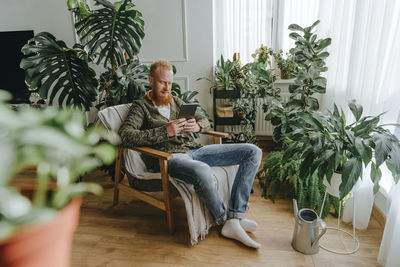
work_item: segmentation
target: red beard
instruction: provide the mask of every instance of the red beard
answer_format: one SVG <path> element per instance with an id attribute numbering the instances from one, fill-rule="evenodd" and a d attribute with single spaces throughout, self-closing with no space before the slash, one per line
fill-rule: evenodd
<path id="1" fill-rule="evenodd" d="M 154 93 L 153 89 L 150 94 L 153 101 L 154 101 L 157 106 L 165 106 L 171 103 L 172 99 L 172 95 L 170 91 L 167 96 L 160 94 L 160 92 Z"/>

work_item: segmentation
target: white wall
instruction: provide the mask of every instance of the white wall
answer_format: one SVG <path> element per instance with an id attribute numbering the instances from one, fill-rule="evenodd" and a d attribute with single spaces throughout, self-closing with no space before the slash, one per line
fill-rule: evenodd
<path id="1" fill-rule="evenodd" d="M 44 31 L 50 32 L 58 39 L 65 41 L 68 47 L 74 45 L 74 38 L 72 28 L 71 16 L 67 8 L 66 0 L 0 0 L 0 31 L 30 30 L 34 30 L 34 34 Z"/>
<path id="2" fill-rule="evenodd" d="M 213 51 L 212 0 L 134 0 L 136 7 L 143 15 L 145 23 L 145 36 L 139 57 L 142 62 L 150 64 L 154 60 L 161 58 L 168 60 L 178 68 L 175 80 L 183 90 L 199 90 L 198 100 L 211 116 L 212 114 L 212 96 L 209 92 L 210 83 L 205 80 L 195 81 L 201 77 L 211 77 L 213 64 Z M 71 17 L 66 5 L 66 0 L 0 0 L 0 31 L 23 30 L 33 29 L 35 34 L 42 31 L 47 31 L 53 34 L 58 39 L 64 40 L 69 47 L 75 43 Z M 87 1 L 93 4 L 93 0 Z"/>
<path id="3" fill-rule="evenodd" d="M 201 77 L 211 77 L 213 66 L 213 28 L 212 24 L 213 14 L 212 9 L 213 7 L 212 0 L 204 0 L 200 1 L 196 0 L 135 0 L 136 7 L 143 15 L 145 23 L 145 36 L 139 57 L 141 61 L 149 64 L 153 61 L 160 58 L 166 59 L 176 66 L 177 70 L 175 81 L 180 85 L 183 90 L 195 90 L 199 92 L 198 98 L 202 106 L 206 109 L 210 116 L 212 116 L 212 96 L 209 89 L 210 85 L 207 80 L 195 81 Z M 201 142 L 205 142 L 204 138 Z"/>

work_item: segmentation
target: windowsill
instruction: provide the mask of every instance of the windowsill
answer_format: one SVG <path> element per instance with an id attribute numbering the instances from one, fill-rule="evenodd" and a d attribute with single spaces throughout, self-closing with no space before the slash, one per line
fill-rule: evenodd
<path id="1" fill-rule="evenodd" d="M 277 79 L 275 82 L 275 84 L 294 84 L 295 78 L 291 78 L 293 79 Z"/>

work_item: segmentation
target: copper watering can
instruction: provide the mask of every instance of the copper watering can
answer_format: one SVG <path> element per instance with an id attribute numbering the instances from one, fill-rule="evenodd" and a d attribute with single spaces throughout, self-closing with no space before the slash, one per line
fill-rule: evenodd
<path id="1" fill-rule="evenodd" d="M 304 208 L 298 211 L 297 204 L 297 200 L 293 199 L 294 214 L 295 220 L 295 226 L 293 234 L 292 243 L 292 247 L 296 250 L 304 254 L 314 254 L 318 252 L 319 248 L 319 239 L 325 234 L 326 230 L 326 225 L 324 221 L 319 217 L 315 211 L 310 209 Z M 321 233 L 319 233 L 319 223 L 321 226 Z"/>

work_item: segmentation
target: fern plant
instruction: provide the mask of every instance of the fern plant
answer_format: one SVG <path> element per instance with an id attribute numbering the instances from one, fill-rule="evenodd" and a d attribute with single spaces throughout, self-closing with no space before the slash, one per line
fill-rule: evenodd
<path id="1" fill-rule="evenodd" d="M 306 207 L 317 210 L 319 212 L 321 211 L 323 196 L 325 192 L 325 187 L 322 181 L 315 172 L 313 175 L 303 176 L 300 175 L 300 168 L 302 161 L 301 154 L 299 153 L 290 155 L 292 157 L 286 157 L 285 150 L 289 147 L 302 147 L 301 143 L 296 143 L 288 139 L 286 139 L 283 146 L 284 150 L 272 152 L 265 157 L 263 167 L 257 174 L 256 178 L 259 180 L 260 184 L 263 189 L 262 197 L 271 199 L 272 202 L 275 202 L 276 196 L 281 193 L 285 197 L 296 198 L 299 209 Z M 332 213 L 337 216 L 339 208 L 339 199 L 332 196 L 327 196 L 322 214 L 322 218 L 326 217 L 330 210 L 332 205 L 334 209 Z"/>

